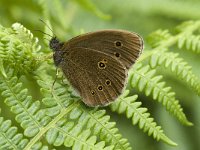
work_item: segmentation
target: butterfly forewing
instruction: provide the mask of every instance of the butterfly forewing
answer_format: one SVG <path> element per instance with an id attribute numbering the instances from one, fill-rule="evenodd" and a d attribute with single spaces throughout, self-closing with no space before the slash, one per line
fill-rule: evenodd
<path id="1" fill-rule="evenodd" d="M 93 49 L 107 54 L 110 56 L 114 57 L 118 60 L 122 62 L 126 67 L 128 69 L 132 66 L 140 55 L 142 51 L 143 47 L 143 41 L 141 37 L 138 34 L 122 30 L 104 30 L 100 31 L 94 32 L 84 34 L 74 38 L 65 43 L 65 46 L 69 49 L 77 47 Z"/>
<path id="2" fill-rule="evenodd" d="M 122 92 L 125 86 L 126 82 L 127 74 L 127 70 L 125 66 L 119 61 L 112 56 L 98 50 L 89 48 L 79 47 L 75 47 L 70 49 L 69 53 L 65 53 L 64 59 L 60 64 L 63 71 L 66 77 L 67 77 L 71 84 L 78 92 L 83 99 L 84 103 L 85 103 L 89 106 L 104 106 L 115 100 Z"/>

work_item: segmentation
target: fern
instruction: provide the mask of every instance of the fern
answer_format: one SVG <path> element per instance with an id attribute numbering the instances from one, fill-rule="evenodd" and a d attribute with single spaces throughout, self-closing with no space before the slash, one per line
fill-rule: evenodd
<path id="1" fill-rule="evenodd" d="M 192 72 L 192 67 L 188 65 L 188 63 L 183 60 L 183 58 L 178 57 L 179 54 L 171 52 L 162 52 L 155 54 L 151 56 L 150 63 L 151 67 L 154 68 L 159 65 L 163 65 L 167 68 L 169 67 L 171 70 L 173 72 L 184 81 L 199 95 L 200 95 L 200 81 L 196 75 Z"/>
<path id="2" fill-rule="evenodd" d="M 17 133 L 17 127 L 11 126 L 11 121 L 9 120 L 4 120 L 4 118 L 2 117 L 0 117 L 0 142 L 1 140 L 0 145 L 0 149 L 21 149 L 28 143 L 28 139 L 25 139 L 21 133 Z"/>
<path id="3" fill-rule="evenodd" d="M 158 125 L 154 122 L 153 121 L 154 119 L 149 117 L 150 115 L 151 114 L 147 113 L 147 108 L 143 108 L 139 106 L 141 106 L 141 102 L 135 102 L 138 97 L 137 95 L 129 96 L 127 96 L 129 92 L 130 91 L 125 91 L 123 95 L 120 96 L 116 102 L 111 105 L 111 109 L 112 111 L 116 111 L 120 114 L 122 113 L 126 113 L 127 118 L 131 118 L 132 120 L 132 124 L 134 125 L 138 123 L 139 124 L 139 128 L 144 130 L 144 132 L 148 132 L 148 136 L 153 135 L 154 138 L 158 140 L 160 140 L 160 139 L 169 144 L 175 146 L 176 144 L 167 137 L 163 132 L 163 131 L 160 126 L 156 126 Z"/>
<path id="4" fill-rule="evenodd" d="M 51 82 L 49 83 L 45 82 L 46 79 L 51 78 L 47 76 L 43 77 L 37 77 L 40 78 L 38 82 L 41 87 L 45 98 L 43 100 L 44 104 L 47 105 L 47 114 L 52 117 L 53 116 L 58 116 L 62 114 L 61 110 L 65 111 L 63 110 L 69 111 L 68 114 L 69 120 L 71 120 L 70 124 L 75 126 L 70 128 L 76 128 L 75 124 L 78 124 L 79 128 L 85 128 L 85 130 L 93 129 L 91 131 L 94 135 L 99 136 L 100 139 L 108 144 L 109 143 L 116 149 L 130 149 L 130 145 L 127 141 L 127 140 L 122 138 L 122 136 L 118 133 L 118 129 L 113 127 L 115 127 L 115 123 L 109 122 L 109 116 L 105 116 L 105 111 L 103 110 L 96 111 L 92 110 L 87 110 L 84 105 L 79 105 L 81 104 L 77 102 L 77 98 L 71 98 L 71 93 L 66 91 L 71 91 L 69 86 L 63 88 L 63 86 L 56 84 L 54 91 L 51 93 L 49 87 L 51 87 Z M 72 103 L 77 103 L 76 105 L 72 107 L 70 112 L 69 109 L 69 105 Z M 50 135 L 55 135 L 55 133 L 51 133 Z M 62 133 L 60 133 L 56 135 L 62 135 Z M 55 137 L 55 139 L 58 138 L 60 139 L 60 137 Z M 57 142 L 53 144 L 57 145 Z M 73 130 L 70 132 L 74 133 Z M 53 98 L 52 100 L 52 95 L 53 93 Z M 78 98 L 79 101 L 81 99 L 79 98 Z M 64 140 L 60 140 L 63 141 L 64 143 Z M 65 100 L 68 99 L 68 101 Z M 66 122 L 67 124 L 67 119 Z M 64 137 L 66 136 L 61 136 Z M 59 145 L 61 144 L 60 142 Z"/>
<path id="5" fill-rule="evenodd" d="M 0 117 L 0 141 L 1 139 L 0 145 L 0 149 L 12 149 L 19 150 L 24 149 L 24 147 L 28 144 L 29 140 L 25 138 L 24 139 L 24 135 L 22 133 L 18 133 L 17 128 L 18 127 L 12 126 L 12 122 L 9 120 L 4 120 L 4 118 L 2 117 Z M 43 145 L 39 142 L 32 147 L 34 149 L 38 149 L 43 150 L 48 149 L 48 146 L 44 145 Z"/>
<path id="6" fill-rule="evenodd" d="M 184 37 L 180 37 L 177 44 L 178 44 L 178 48 L 187 48 L 185 49 L 190 50 L 194 52 L 199 54 L 200 52 L 200 36 L 192 35 L 185 35 Z"/>
<path id="7" fill-rule="evenodd" d="M 139 91 L 144 91 L 146 96 L 149 96 L 152 92 L 153 99 L 158 101 L 159 102 L 160 102 L 165 106 L 167 110 L 177 117 L 182 123 L 188 125 L 192 125 L 192 123 L 188 121 L 184 113 L 183 112 L 178 100 L 176 100 L 175 96 L 175 92 L 171 92 L 171 87 L 166 87 L 165 85 L 166 83 L 165 82 L 161 82 L 162 76 L 159 75 L 155 76 L 156 71 L 149 68 L 151 67 L 147 66 L 143 66 L 140 64 L 141 65 L 137 65 L 134 69 L 130 71 L 130 78 L 129 83 L 131 87 L 138 87 Z"/>
<path id="8" fill-rule="evenodd" d="M 21 124 L 21 127 L 24 128 L 24 132 L 25 136 L 29 137 L 33 137 L 34 136 L 41 130 L 42 126 L 48 123 L 50 118 L 47 115 L 45 118 L 45 110 L 39 110 L 40 108 L 40 102 L 38 101 L 32 102 L 32 97 L 28 95 L 27 90 L 27 89 L 22 88 L 22 83 L 18 81 L 18 79 L 15 75 L 13 78 L 13 71 L 9 71 L 8 75 L 7 73 L 7 78 L 1 78 L 1 84 L 2 96 L 5 97 L 5 102 L 10 108 L 11 106 L 11 111 L 16 114 L 16 121 Z"/>
<path id="9" fill-rule="evenodd" d="M 167 67 L 170 67 L 171 71 L 176 73 L 177 76 L 186 81 L 186 83 L 190 85 L 193 90 L 199 95 L 200 89 L 199 85 L 200 81 L 198 77 L 193 73 L 191 67 L 187 64 L 189 63 L 185 62 L 183 58 L 178 58 L 178 54 L 175 54 L 171 52 L 169 53 L 165 51 L 168 51 L 170 46 L 172 46 L 180 41 L 180 39 L 186 35 L 191 35 L 195 30 L 199 28 L 200 24 L 200 21 L 192 22 L 191 21 L 182 24 L 176 28 L 179 29 L 179 34 L 178 34 L 174 36 L 169 36 L 166 38 L 164 38 L 161 40 L 162 42 L 157 43 L 157 47 L 156 47 L 144 57 L 141 61 L 148 57 L 151 57 L 150 62 L 151 67 L 155 68 L 156 67 L 160 65 Z M 149 43 L 153 43 L 154 39 L 151 36 L 155 34 L 153 32 L 152 35 L 149 36 Z M 187 44 L 187 41 L 186 40 L 182 42 L 181 45 L 183 45 Z M 163 35 L 161 31 L 160 30 L 161 35 Z M 192 39 L 191 42 L 194 43 Z M 181 48 L 182 46 L 178 47 Z M 164 31 L 163 31 L 164 33 L 166 32 Z"/>
<path id="10" fill-rule="evenodd" d="M 171 35 L 168 30 L 163 30 L 165 31 L 161 30 L 158 30 L 154 32 L 149 35 L 147 39 L 149 43 L 153 48 L 157 47 L 162 44 L 162 42 L 170 38 L 171 36 Z"/>
<path id="11" fill-rule="evenodd" d="M 1 60 L 4 65 L 14 67 L 16 72 L 19 72 L 19 74 L 25 74 L 34 70 L 37 66 L 39 62 L 37 61 L 36 60 L 36 55 L 39 55 L 39 51 L 41 47 L 38 44 L 38 39 L 33 37 L 33 34 L 28 30 L 18 23 L 14 23 L 16 24 L 13 24 L 12 29 L 8 29 L 1 26 L 0 27 L 0 38 L 1 36 L 0 45 L 1 45 L 0 50 L 0 56 Z"/>

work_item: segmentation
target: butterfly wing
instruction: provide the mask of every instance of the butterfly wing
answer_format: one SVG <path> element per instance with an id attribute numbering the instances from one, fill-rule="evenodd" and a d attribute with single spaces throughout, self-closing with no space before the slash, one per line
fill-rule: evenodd
<path id="1" fill-rule="evenodd" d="M 70 49 L 69 53 L 65 53 L 62 61 L 60 65 L 65 75 L 68 79 L 71 84 L 78 92 L 83 99 L 83 102 L 89 106 L 104 106 L 115 100 L 122 92 L 125 86 L 126 82 L 127 74 L 127 70 L 125 66 L 119 61 L 113 57 L 103 52 L 94 49 L 84 48 L 75 48 Z"/>
<path id="2" fill-rule="evenodd" d="M 114 57 L 123 63 L 128 70 L 135 62 L 140 55 L 143 49 L 143 41 L 141 37 L 138 34 L 122 30 L 103 30 L 101 31 L 93 32 L 84 34 L 76 37 L 72 39 L 65 43 L 65 46 L 69 49 L 77 47 L 93 49 L 103 52 L 109 55 Z"/>

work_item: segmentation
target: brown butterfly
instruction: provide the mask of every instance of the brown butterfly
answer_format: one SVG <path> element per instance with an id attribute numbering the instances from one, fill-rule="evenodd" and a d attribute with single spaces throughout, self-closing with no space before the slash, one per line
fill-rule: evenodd
<path id="1" fill-rule="evenodd" d="M 50 41 L 49 46 L 54 52 L 53 56 L 55 65 L 61 69 L 68 80 L 73 87 L 80 95 L 84 103 L 89 106 L 103 106 L 107 105 L 115 100 L 123 91 L 126 85 L 127 75 L 128 69 L 133 65 L 140 55 L 143 49 L 143 40 L 138 34 L 122 30 L 103 30 L 100 31 L 88 33 L 75 37 L 70 40 L 66 42 L 61 42 L 54 36 Z"/>

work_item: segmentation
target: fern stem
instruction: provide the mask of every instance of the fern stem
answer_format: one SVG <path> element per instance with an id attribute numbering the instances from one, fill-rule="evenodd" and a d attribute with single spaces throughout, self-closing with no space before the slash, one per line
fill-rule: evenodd
<path id="1" fill-rule="evenodd" d="M 15 90 L 14 92 L 12 88 L 13 86 L 9 84 L 13 84 L 9 82 L 11 81 L 10 80 L 12 79 L 3 77 L 4 82 L 3 80 L 3 82 L 6 86 L 10 92 L 10 94 L 11 92 L 14 98 L 15 96 L 15 99 L 20 106 L 21 104 L 21 108 L 22 106 L 23 108 L 26 113 L 37 126 L 39 128 L 41 128 L 41 126 L 39 122 L 38 123 L 37 119 L 34 118 L 32 114 L 29 114 L 31 113 L 27 110 L 29 109 L 25 107 L 20 98 L 16 95 Z"/>
<path id="2" fill-rule="evenodd" d="M 166 100 L 167 99 L 169 103 L 170 101 L 170 106 L 169 108 L 167 104 L 165 104 L 164 99 L 164 98 L 161 98 L 161 100 L 157 99 L 159 98 L 154 98 L 154 100 L 158 100 L 157 101 L 162 103 L 163 107 L 164 105 L 167 111 L 168 110 L 170 112 L 182 123 L 189 126 L 190 126 L 194 125 L 189 121 L 188 120 L 183 112 L 178 100 L 175 99 L 175 96 L 172 95 L 168 92 L 163 89 L 166 89 L 167 87 L 160 86 L 160 84 L 159 83 L 154 81 L 154 80 L 147 78 L 148 77 L 144 75 L 144 74 L 137 70 L 136 71 L 135 69 L 133 74 L 138 75 L 140 77 L 142 77 L 142 79 L 148 81 L 148 83 L 150 83 L 154 85 L 154 90 L 155 88 L 159 90 L 159 94 L 162 93 L 161 95 L 165 95 L 164 96 Z M 135 81 L 131 81 L 132 79 L 131 80 L 130 78 L 130 82 L 134 82 Z M 146 84 L 145 87 L 146 89 Z M 131 86 L 133 86 L 132 84 Z"/>
<path id="3" fill-rule="evenodd" d="M 96 116 L 95 118 L 92 113 L 88 112 L 89 111 L 86 112 L 85 109 L 84 110 L 81 106 L 80 108 L 84 111 L 89 114 L 92 119 L 93 117 L 93 120 L 99 124 L 99 125 L 103 127 L 104 130 L 107 130 L 103 132 L 107 132 L 105 133 L 109 134 L 112 136 L 112 140 L 116 142 L 114 143 L 115 145 L 115 149 L 117 146 L 117 144 L 120 148 L 120 150 L 126 150 L 126 149 L 123 145 L 123 143 L 122 145 L 120 141 L 121 137 L 120 139 L 117 138 L 115 134 L 114 134 L 103 124 L 97 119 L 96 120 Z"/>
<path id="4" fill-rule="evenodd" d="M 167 49 L 166 48 L 171 46 L 177 43 L 177 42 L 179 38 L 185 36 L 183 35 L 189 34 L 193 32 L 199 28 L 200 26 L 200 21 L 196 21 L 195 23 L 187 27 L 184 31 L 185 32 L 182 32 L 176 35 L 177 36 L 172 36 L 168 39 L 161 42 L 161 44 L 157 47 L 151 50 L 147 50 L 147 52 L 138 59 L 138 62 L 141 62 L 145 60 L 149 57 L 163 49 Z"/>
<path id="5" fill-rule="evenodd" d="M 16 146 L 17 145 L 12 142 L 14 141 L 12 141 L 8 138 L 9 137 L 5 135 L 7 134 L 3 132 L 5 131 L 0 130 L 1 136 L 5 137 L 3 138 L 6 139 L 7 143 L 11 144 L 9 145 L 9 149 L 11 146 L 14 150 L 18 150 L 20 149 Z M 1 138 L 1 140 L 2 140 L 2 139 Z M 4 148 L 5 148 L 5 147 L 4 146 Z M 7 148 L 8 148 L 8 147 L 7 146 Z"/>
<path id="6" fill-rule="evenodd" d="M 155 122 L 153 122 L 153 121 L 148 118 L 150 117 L 146 117 L 147 112 L 143 113 L 141 111 L 140 112 L 138 108 L 134 107 L 129 103 L 127 102 L 129 101 L 123 100 L 121 97 L 120 100 L 123 104 L 124 102 L 128 108 L 133 110 L 135 116 L 136 113 L 138 117 L 139 115 L 140 117 L 139 116 L 140 120 L 145 120 L 145 125 L 143 129 L 145 133 L 145 129 L 147 128 L 152 130 L 153 128 L 154 133 L 153 131 L 152 135 L 153 133 L 153 138 L 158 138 L 156 139 L 159 140 L 158 137 L 155 137 L 154 135 L 159 135 L 162 141 L 163 141 L 168 144 L 173 146 L 177 146 L 178 145 L 166 136 L 165 135 L 162 131 L 163 130 L 157 127 L 159 126 L 155 126 Z M 134 116 L 133 115 L 132 120 L 134 120 Z M 140 123 L 138 123 L 138 124 L 140 128 Z"/>
<path id="7" fill-rule="evenodd" d="M 35 137 L 31 139 L 29 143 L 28 143 L 24 149 L 25 150 L 30 150 L 33 145 L 38 141 L 39 141 L 42 136 L 50 129 L 56 126 L 54 125 L 61 119 L 74 108 L 79 106 L 81 104 L 78 102 L 79 101 L 73 103 L 73 104 L 66 108 L 61 110 L 60 114 L 56 117 L 45 127 L 40 129 L 40 131 Z"/>

